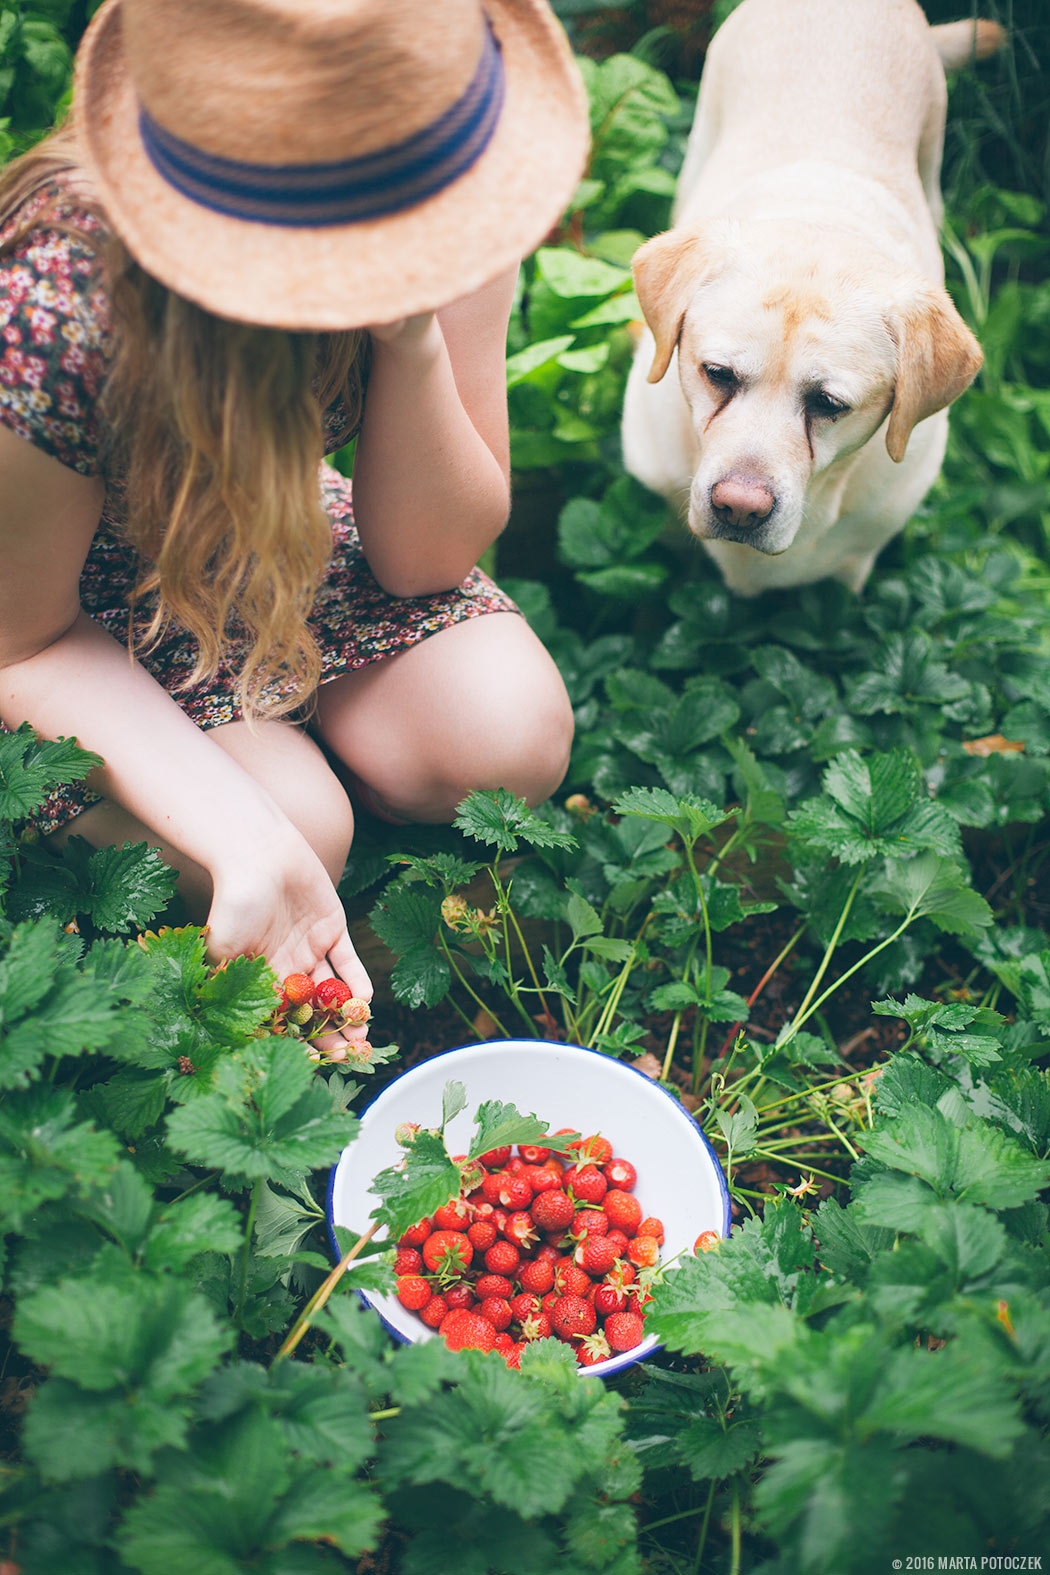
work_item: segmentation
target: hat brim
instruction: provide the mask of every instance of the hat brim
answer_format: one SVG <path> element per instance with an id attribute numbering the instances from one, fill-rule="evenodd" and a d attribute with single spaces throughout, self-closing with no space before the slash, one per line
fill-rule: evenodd
<path id="1" fill-rule="evenodd" d="M 137 261 L 166 286 L 221 317 L 291 330 L 339 330 L 435 309 L 475 290 L 537 247 L 565 208 L 582 171 L 588 148 L 588 115 L 584 91 L 564 36 L 546 5 L 535 0 L 486 0 L 486 9 L 502 49 L 507 94 L 495 133 L 479 160 L 448 187 L 413 208 L 374 220 L 317 229 L 244 221 L 200 206 L 167 183 L 150 160 L 139 137 L 139 104 L 124 58 L 119 0 L 113 0 L 95 16 L 77 58 L 75 114 L 84 161 L 111 224 Z"/>

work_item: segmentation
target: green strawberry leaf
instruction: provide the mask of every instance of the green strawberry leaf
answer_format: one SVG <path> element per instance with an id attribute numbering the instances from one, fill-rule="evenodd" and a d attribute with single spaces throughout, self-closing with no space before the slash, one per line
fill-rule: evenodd
<path id="1" fill-rule="evenodd" d="M 62 738 L 56 741 L 42 741 L 28 724 L 24 723 L 14 732 L 0 734 L 0 820 L 13 821 L 31 815 L 39 806 L 53 787 L 80 781 L 93 769 L 103 764 L 100 757 L 78 747 L 74 740 Z"/>
<path id="2" fill-rule="evenodd" d="M 570 834 L 551 825 L 528 807 L 524 799 L 516 797 L 504 788 L 494 790 L 474 791 L 462 802 L 453 823 L 459 829 L 476 840 L 503 852 L 513 852 L 521 841 L 535 848 L 575 848 L 576 840 Z"/>

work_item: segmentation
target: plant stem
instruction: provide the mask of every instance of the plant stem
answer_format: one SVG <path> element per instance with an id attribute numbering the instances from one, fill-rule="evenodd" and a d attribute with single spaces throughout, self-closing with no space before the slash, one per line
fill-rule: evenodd
<path id="1" fill-rule="evenodd" d="M 802 925 L 790 939 L 765 972 L 747 999 L 747 1004 L 750 1009 L 781 965 L 805 932 L 806 925 Z M 722 1044 L 715 1058 L 719 1061 L 726 1053 L 744 1023 L 739 1021 L 733 1025 Z"/>
<path id="2" fill-rule="evenodd" d="M 730 1575 L 740 1575 L 741 1561 L 741 1523 L 739 1478 L 734 1479 L 731 1516 L 732 1556 Z"/>
<path id="3" fill-rule="evenodd" d="M 239 1280 L 235 1316 L 235 1322 L 239 1331 L 242 1326 L 242 1320 L 246 1296 L 248 1269 L 251 1253 L 251 1246 L 258 1204 L 264 1182 L 261 1177 L 253 1185 L 249 1206 L 239 1272 Z"/>
<path id="4" fill-rule="evenodd" d="M 354 1260 L 375 1234 L 380 1224 L 376 1220 L 350 1249 L 330 1273 L 308 1302 L 274 1358 L 275 1363 L 293 1352 L 308 1329 L 314 1313 L 324 1306 L 338 1282 Z"/>
<path id="5" fill-rule="evenodd" d="M 793 1037 L 805 1021 L 817 1013 L 823 1004 L 838 988 L 882 951 L 897 940 L 909 926 L 914 916 L 914 910 L 910 910 L 898 928 L 853 965 L 819 996 L 804 1014 L 800 1012 L 793 1021 L 788 1037 Z"/>
<path id="6" fill-rule="evenodd" d="M 842 911 L 815 976 L 804 998 L 789 1027 L 784 1043 L 789 1042 L 798 1031 L 803 1021 L 810 1015 L 807 1011 L 830 964 L 867 866 L 863 864 L 851 886 Z"/>
<path id="7" fill-rule="evenodd" d="M 375 1422 L 394 1418 L 401 1414 L 403 1407 L 397 1406 L 368 1413 L 368 1418 L 371 1422 Z"/>
<path id="8" fill-rule="evenodd" d="M 452 970 L 462 987 L 481 1009 L 489 1015 L 496 1027 L 504 1038 L 511 1037 L 495 1014 L 470 985 L 459 966 L 457 960 L 445 941 L 444 936 L 439 934 L 440 943 Z"/>
<path id="9" fill-rule="evenodd" d="M 710 1486 L 706 1505 L 700 1531 L 696 1553 L 694 1559 L 694 1575 L 699 1571 L 706 1542 L 709 1524 L 715 1493 L 715 1483 L 713 1479 Z"/>

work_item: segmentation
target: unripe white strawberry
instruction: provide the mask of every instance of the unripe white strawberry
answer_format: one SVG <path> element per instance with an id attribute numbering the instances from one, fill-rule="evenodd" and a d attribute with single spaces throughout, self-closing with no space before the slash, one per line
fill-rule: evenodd
<path id="1" fill-rule="evenodd" d="M 340 1014 L 343 1023 L 347 1026 L 356 1027 L 361 1026 L 369 1021 L 371 1014 L 368 1001 L 360 997 L 352 997 L 343 1003 Z"/>

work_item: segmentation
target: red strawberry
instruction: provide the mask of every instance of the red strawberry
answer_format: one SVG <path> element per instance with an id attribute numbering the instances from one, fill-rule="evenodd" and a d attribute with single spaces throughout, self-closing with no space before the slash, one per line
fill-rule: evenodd
<path id="1" fill-rule="evenodd" d="M 506 1172 L 512 1175 L 517 1175 L 525 1169 L 526 1163 L 519 1155 L 513 1155 L 505 1164 L 504 1168 Z"/>
<path id="2" fill-rule="evenodd" d="M 474 1349 L 489 1351 L 493 1348 L 496 1332 L 489 1321 L 473 1312 L 458 1310 L 447 1313 L 439 1328 L 439 1332 L 451 1350 Z"/>
<path id="3" fill-rule="evenodd" d="M 551 1337 L 552 1332 L 551 1320 L 548 1314 L 542 1311 L 537 1311 L 521 1321 L 521 1338 L 526 1341 Z"/>
<path id="4" fill-rule="evenodd" d="M 488 1151 L 480 1156 L 480 1162 L 489 1170 L 498 1170 L 505 1166 L 511 1156 L 512 1148 L 508 1145 Z"/>
<path id="5" fill-rule="evenodd" d="M 485 1200 L 494 1206 L 500 1204 L 500 1188 L 507 1174 L 502 1171 L 486 1173 L 482 1179 L 481 1188 Z"/>
<path id="6" fill-rule="evenodd" d="M 599 1278 L 605 1275 L 613 1266 L 617 1258 L 615 1247 L 610 1244 L 607 1237 L 593 1236 L 580 1243 L 574 1255 L 576 1264 L 592 1278 Z"/>
<path id="7" fill-rule="evenodd" d="M 591 1289 L 591 1277 L 584 1269 L 575 1264 L 571 1258 L 560 1259 L 555 1272 L 555 1284 L 562 1294 L 586 1295 Z"/>
<path id="8" fill-rule="evenodd" d="M 433 1295 L 420 1311 L 420 1317 L 424 1324 L 433 1329 L 438 1328 L 449 1310 L 449 1303 L 444 1295 Z"/>
<path id="9" fill-rule="evenodd" d="M 551 1322 L 555 1333 L 560 1337 L 568 1340 L 578 1336 L 591 1334 L 596 1326 L 596 1316 L 593 1306 L 581 1296 L 577 1294 L 567 1294 L 560 1297 L 554 1306 L 551 1316 Z"/>
<path id="10" fill-rule="evenodd" d="M 625 1252 L 629 1242 L 628 1236 L 621 1230 L 615 1229 L 608 1232 L 606 1239 L 616 1247 L 617 1255 L 619 1258 Z"/>
<path id="11" fill-rule="evenodd" d="M 294 1006 L 313 1003 L 315 986 L 313 980 L 303 973 L 294 973 L 284 978 L 282 986 L 286 999 Z"/>
<path id="12" fill-rule="evenodd" d="M 608 1234 L 609 1226 L 608 1218 L 602 1210 L 591 1208 L 587 1208 L 577 1212 L 574 1218 L 572 1234 L 580 1241 L 586 1236 L 603 1236 Z"/>
<path id="13" fill-rule="evenodd" d="M 536 1259 L 523 1263 L 520 1268 L 519 1279 L 524 1291 L 533 1292 L 541 1296 L 553 1288 L 555 1273 L 553 1266 L 549 1259 L 538 1257 Z"/>
<path id="14" fill-rule="evenodd" d="M 523 1209 L 511 1213 L 508 1217 L 505 1229 L 506 1238 L 524 1250 L 536 1244 L 538 1239 L 531 1215 L 527 1210 Z"/>
<path id="15" fill-rule="evenodd" d="M 628 1297 L 627 1312 L 644 1317 L 644 1307 L 653 1300 L 650 1290 L 639 1283 L 631 1292 Z"/>
<path id="16" fill-rule="evenodd" d="M 504 1275 L 513 1275 L 517 1269 L 521 1258 L 520 1250 L 511 1241 L 499 1240 L 484 1254 L 485 1267 L 490 1273 Z"/>
<path id="17" fill-rule="evenodd" d="M 422 1254 L 414 1248 L 409 1247 L 397 1248 L 392 1272 L 397 1276 L 420 1273 L 424 1267 Z"/>
<path id="18" fill-rule="evenodd" d="M 495 1226 L 490 1220 L 480 1218 L 467 1227 L 466 1235 L 475 1249 L 482 1252 L 494 1244 L 498 1237 L 498 1232 Z"/>
<path id="19" fill-rule="evenodd" d="M 429 1217 L 425 1217 L 403 1233 L 398 1240 L 398 1247 L 420 1247 L 430 1236 L 432 1229 L 432 1222 Z"/>
<path id="20" fill-rule="evenodd" d="M 479 1277 L 474 1284 L 474 1291 L 480 1301 L 492 1296 L 511 1298 L 513 1292 L 513 1283 L 508 1277 L 498 1274 L 489 1273 Z"/>
<path id="21" fill-rule="evenodd" d="M 451 1230 L 439 1230 L 433 1232 L 422 1246 L 424 1261 L 430 1272 L 456 1276 L 469 1268 L 473 1257 L 473 1248 L 465 1233 Z"/>
<path id="22" fill-rule="evenodd" d="M 433 1216 L 433 1221 L 436 1229 L 460 1232 L 465 1232 L 468 1227 L 470 1216 L 465 1203 L 460 1199 L 456 1198 L 436 1209 Z"/>
<path id="23" fill-rule="evenodd" d="M 576 1168 L 571 1184 L 572 1193 L 578 1201 L 589 1203 L 601 1203 L 608 1189 L 608 1184 L 604 1176 L 595 1164 L 588 1163 Z"/>
<path id="24" fill-rule="evenodd" d="M 550 1149 L 533 1145 L 519 1145 L 519 1155 L 527 1166 L 540 1166 L 550 1157 Z"/>
<path id="25" fill-rule="evenodd" d="M 612 1354 L 611 1347 L 603 1332 L 599 1331 L 580 1340 L 577 1346 L 577 1361 L 580 1366 L 590 1366 L 606 1359 Z"/>
<path id="26" fill-rule="evenodd" d="M 659 1243 L 655 1237 L 638 1234 L 628 1245 L 626 1256 L 638 1267 L 650 1267 L 659 1261 Z"/>
<path id="27" fill-rule="evenodd" d="M 649 1216 L 639 1223 L 636 1234 L 640 1236 L 650 1236 L 656 1239 L 657 1243 L 662 1244 L 665 1238 L 663 1222 L 658 1218 Z"/>
<path id="28" fill-rule="evenodd" d="M 457 1310 L 471 1309 L 475 1305 L 476 1299 L 473 1286 L 468 1282 L 464 1281 L 449 1286 L 442 1293 L 450 1311 Z"/>
<path id="29" fill-rule="evenodd" d="M 320 980 L 313 990 L 313 1004 L 320 1009 L 330 1011 L 339 1011 L 352 997 L 352 991 L 345 982 L 334 977 Z"/>
<path id="30" fill-rule="evenodd" d="M 549 1318 L 552 1316 L 553 1310 L 557 1303 L 561 1298 L 561 1293 L 555 1289 L 543 1296 L 541 1303 L 541 1309 L 543 1314 Z"/>
<path id="31" fill-rule="evenodd" d="M 606 1318 L 612 1313 L 627 1311 L 628 1298 L 626 1292 L 612 1284 L 606 1282 L 596 1287 L 593 1298 L 593 1304 L 597 1313 L 600 1318 Z"/>
<path id="32" fill-rule="evenodd" d="M 513 1175 L 509 1172 L 503 1172 L 500 1177 L 500 1184 L 497 1202 L 511 1211 L 526 1209 L 533 1199 L 533 1187 L 524 1174 Z"/>
<path id="33" fill-rule="evenodd" d="M 606 1320 L 604 1330 L 609 1343 L 613 1350 L 620 1352 L 632 1349 L 641 1343 L 644 1337 L 644 1325 L 641 1317 L 630 1312 L 619 1312 L 611 1314 Z"/>
<path id="34" fill-rule="evenodd" d="M 562 1254 L 559 1250 L 549 1243 L 545 1243 L 536 1252 L 534 1256 L 536 1261 L 545 1261 L 549 1262 L 553 1265 Z"/>
<path id="35" fill-rule="evenodd" d="M 559 1188 L 561 1184 L 561 1174 L 545 1165 L 543 1166 L 528 1166 L 523 1173 L 531 1184 L 535 1193 L 547 1192 Z"/>
<path id="36" fill-rule="evenodd" d="M 512 1344 L 511 1348 L 505 1353 L 505 1359 L 508 1367 L 520 1370 L 520 1366 L 521 1358 L 524 1347 L 521 1343 L 516 1344 Z"/>
<path id="37" fill-rule="evenodd" d="M 721 1239 L 717 1231 L 708 1230 L 700 1233 L 694 1244 L 694 1254 L 699 1255 L 718 1248 Z"/>
<path id="38" fill-rule="evenodd" d="M 577 1156 L 577 1163 L 581 1160 L 590 1162 L 597 1166 L 604 1166 L 613 1156 L 613 1145 L 606 1139 L 598 1135 L 593 1135 L 582 1139 L 572 1145 L 572 1152 Z"/>
<path id="39" fill-rule="evenodd" d="M 514 1349 L 516 1343 L 511 1335 L 505 1331 L 497 1331 L 495 1337 L 493 1345 L 493 1350 L 497 1351 L 506 1356 Z"/>
<path id="40" fill-rule="evenodd" d="M 621 1259 L 614 1266 L 607 1276 L 607 1282 L 614 1285 L 619 1289 L 624 1289 L 634 1283 L 637 1279 L 637 1270 L 633 1264 Z"/>
<path id="41" fill-rule="evenodd" d="M 542 1230 L 564 1230 L 574 1220 L 575 1208 L 572 1200 L 567 1193 L 559 1189 L 541 1193 L 533 1200 L 531 1212 L 534 1223 Z"/>
<path id="42" fill-rule="evenodd" d="M 610 1160 L 603 1166 L 603 1172 L 611 1188 L 628 1192 L 632 1191 L 637 1182 L 637 1172 L 635 1166 L 630 1162 L 622 1158 L 617 1157 Z"/>
<path id="43" fill-rule="evenodd" d="M 636 1233 L 643 1216 L 641 1206 L 638 1201 L 631 1193 L 617 1189 L 612 1189 L 607 1192 L 602 1200 L 602 1208 L 610 1222 L 611 1227 L 622 1230 L 625 1234 L 632 1235 Z"/>
<path id="44" fill-rule="evenodd" d="M 478 1311 L 479 1315 L 487 1319 L 497 1331 L 503 1331 L 509 1328 L 513 1316 L 510 1302 L 503 1296 L 488 1296 L 481 1301 Z"/>
<path id="45" fill-rule="evenodd" d="M 511 1306 L 514 1319 L 520 1322 L 531 1314 L 540 1312 L 541 1308 L 540 1298 L 536 1293 L 522 1292 L 511 1298 Z"/>
<path id="46" fill-rule="evenodd" d="M 433 1291 L 427 1280 L 418 1275 L 404 1275 L 397 1280 L 396 1291 L 397 1298 L 402 1305 L 410 1310 L 417 1311 L 423 1308 L 432 1297 Z"/>

